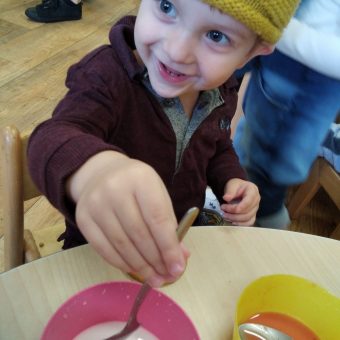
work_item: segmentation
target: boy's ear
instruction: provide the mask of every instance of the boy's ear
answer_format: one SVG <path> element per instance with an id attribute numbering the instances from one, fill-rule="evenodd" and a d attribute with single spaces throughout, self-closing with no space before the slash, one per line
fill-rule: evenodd
<path id="1" fill-rule="evenodd" d="M 275 49 L 275 45 L 262 41 L 258 42 L 257 42 L 249 52 L 247 57 L 243 64 L 242 64 L 238 67 L 241 68 L 246 64 L 253 58 L 260 55 L 267 55 L 271 54 L 274 50 Z"/>
<path id="2" fill-rule="evenodd" d="M 250 53 L 254 54 L 250 57 L 252 58 L 259 55 L 266 55 L 271 54 L 274 50 L 276 45 L 267 43 L 267 42 L 262 41 L 258 43 L 257 43 L 250 52 Z"/>

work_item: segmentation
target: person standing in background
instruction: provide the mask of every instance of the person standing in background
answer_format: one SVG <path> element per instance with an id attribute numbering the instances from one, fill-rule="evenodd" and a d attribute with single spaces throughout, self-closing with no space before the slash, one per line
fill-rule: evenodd
<path id="1" fill-rule="evenodd" d="M 331 124 L 334 120 L 340 108 L 340 0 L 303 0 L 294 16 L 286 28 L 273 54 L 258 57 L 249 63 L 237 76 L 251 69 L 251 75 L 243 103 L 244 116 L 240 120 L 235 131 L 234 146 L 242 164 L 246 169 L 249 179 L 259 186 L 261 197 L 260 207 L 257 216 L 256 225 L 263 227 L 286 229 L 291 222 L 285 204 L 285 198 L 288 187 L 303 182 L 307 177 L 310 169 Z"/>
<path id="2" fill-rule="evenodd" d="M 26 16 L 33 21 L 45 23 L 58 22 L 63 21 L 78 20 L 82 18 L 82 5 L 81 0 L 42 0 L 42 3 L 34 7 L 27 8 L 25 12 Z"/>

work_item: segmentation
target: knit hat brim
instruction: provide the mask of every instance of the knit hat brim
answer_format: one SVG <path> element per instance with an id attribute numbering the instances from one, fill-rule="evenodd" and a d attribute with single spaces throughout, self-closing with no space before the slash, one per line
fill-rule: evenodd
<path id="1" fill-rule="evenodd" d="M 283 30 L 286 26 L 294 13 L 299 2 L 299 0 L 202 0 L 206 3 L 233 17 L 245 25 L 259 36 L 265 41 L 274 45 L 279 39 Z"/>

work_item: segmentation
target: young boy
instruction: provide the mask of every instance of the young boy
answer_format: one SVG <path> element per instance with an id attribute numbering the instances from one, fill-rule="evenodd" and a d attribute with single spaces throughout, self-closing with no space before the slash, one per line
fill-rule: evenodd
<path id="1" fill-rule="evenodd" d="M 188 252 L 178 241 L 176 235 L 177 220 L 192 206 L 203 207 L 206 187 L 210 186 L 220 201 L 226 218 L 238 225 L 250 225 L 254 222 L 260 199 L 256 186 L 247 180 L 230 141 L 230 125 L 237 103 L 236 82 L 230 75 L 255 55 L 271 53 L 274 44 L 295 9 L 296 0 L 278 0 L 266 5 L 259 1 L 142 0 L 137 17 L 124 17 L 110 31 L 110 45 L 98 48 L 70 68 L 66 81 L 69 91 L 56 108 L 52 118 L 38 126 L 32 135 L 28 151 L 30 171 L 38 187 L 66 217 L 66 231 L 62 236 L 66 248 L 89 242 L 108 262 L 126 272 L 133 272 L 143 277 L 153 286 L 160 286 L 164 281 L 177 279 L 184 270 Z"/>

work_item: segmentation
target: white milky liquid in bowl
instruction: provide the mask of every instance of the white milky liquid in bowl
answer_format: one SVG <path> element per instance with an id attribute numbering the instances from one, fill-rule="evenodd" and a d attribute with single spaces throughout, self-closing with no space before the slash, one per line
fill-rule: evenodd
<path id="1" fill-rule="evenodd" d="M 77 335 L 73 340 L 102 340 L 107 338 L 119 332 L 125 326 L 126 322 L 110 321 L 112 322 L 108 322 L 97 324 L 86 329 Z M 130 334 L 124 339 L 128 340 L 159 340 L 158 338 L 144 328 L 140 326 L 140 327 Z"/>

